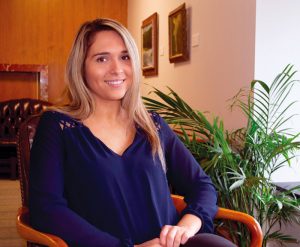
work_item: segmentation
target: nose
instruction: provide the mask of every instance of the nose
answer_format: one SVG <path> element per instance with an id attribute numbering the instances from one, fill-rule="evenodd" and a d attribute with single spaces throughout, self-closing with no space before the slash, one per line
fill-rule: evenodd
<path id="1" fill-rule="evenodd" d="M 124 73 L 124 71 L 121 61 L 118 60 L 120 59 L 113 59 L 111 63 L 111 67 L 110 72 L 113 74 L 117 74 Z"/>

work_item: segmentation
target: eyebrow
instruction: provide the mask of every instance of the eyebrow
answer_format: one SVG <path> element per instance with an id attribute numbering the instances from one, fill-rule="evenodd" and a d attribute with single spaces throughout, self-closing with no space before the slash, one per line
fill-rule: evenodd
<path id="1" fill-rule="evenodd" d="M 99 52 L 101 53 L 97 53 L 91 56 L 93 57 L 101 55 L 108 55 L 111 53 L 107 52 Z M 122 52 L 121 50 L 121 54 L 128 54 L 128 51 L 127 50 L 123 50 Z"/>

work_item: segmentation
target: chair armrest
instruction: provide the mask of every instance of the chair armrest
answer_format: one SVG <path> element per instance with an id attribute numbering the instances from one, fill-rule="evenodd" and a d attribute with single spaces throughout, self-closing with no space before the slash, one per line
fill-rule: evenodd
<path id="1" fill-rule="evenodd" d="M 215 219 L 224 219 L 238 221 L 246 225 L 251 235 L 251 242 L 250 247 L 260 247 L 262 246 L 263 238 L 261 227 L 254 217 L 251 216 L 245 213 L 244 213 L 237 211 L 223 208 L 219 207 Z M 186 207 L 186 203 L 184 201 L 182 196 L 175 195 L 171 195 L 175 206 L 178 212 L 180 212 Z"/>
<path id="2" fill-rule="evenodd" d="M 40 232 L 30 227 L 29 222 L 29 212 L 27 208 L 25 207 L 20 207 L 17 214 L 16 224 L 17 230 L 20 236 L 27 241 L 52 247 L 68 247 L 68 245 L 60 238 L 51 234 Z"/>
<path id="3" fill-rule="evenodd" d="M 263 238 L 262 230 L 261 227 L 254 217 L 251 216 L 245 213 L 233 210 L 223 208 L 219 207 L 215 219 L 224 219 L 237 221 L 242 223 L 245 224 L 250 232 L 251 236 L 251 242 L 250 247 L 257 247 L 262 246 Z"/>

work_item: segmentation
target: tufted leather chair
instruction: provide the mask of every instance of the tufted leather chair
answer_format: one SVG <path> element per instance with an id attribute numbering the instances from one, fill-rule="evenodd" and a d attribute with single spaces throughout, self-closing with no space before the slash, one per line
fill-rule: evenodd
<path id="1" fill-rule="evenodd" d="M 47 108 L 46 107 L 52 105 L 48 102 L 36 99 L 24 98 L 22 99 L 16 99 L 4 101 L 0 102 L 0 173 L 10 173 L 10 179 L 16 179 L 17 175 L 17 156 L 16 152 L 17 138 L 17 134 L 20 126 L 29 116 L 40 113 Z"/>

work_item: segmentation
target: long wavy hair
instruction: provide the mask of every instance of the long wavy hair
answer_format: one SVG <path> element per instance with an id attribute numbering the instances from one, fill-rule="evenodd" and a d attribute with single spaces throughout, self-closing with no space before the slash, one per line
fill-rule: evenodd
<path id="1" fill-rule="evenodd" d="M 127 49 L 130 59 L 133 72 L 133 81 L 121 102 L 122 107 L 126 110 L 131 121 L 137 124 L 146 134 L 151 145 L 153 158 L 155 158 L 157 154 L 164 170 L 166 171 L 166 165 L 157 129 L 151 117 L 147 111 L 142 101 L 140 93 L 141 72 L 140 61 L 138 50 L 134 40 L 128 30 L 122 24 L 110 19 L 97 19 L 83 23 L 78 32 L 73 43 L 67 62 L 65 75 L 67 84 L 65 91 L 65 95 L 68 99 L 68 103 L 57 107 L 56 109 L 76 119 L 83 120 L 89 117 L 94 111 L 95 107 L 95 103 L 86 82 L 84 66 L 88 50 L 92 44 L 95 34 L 102 31 L 114 31 L 120 35 Z"/>

